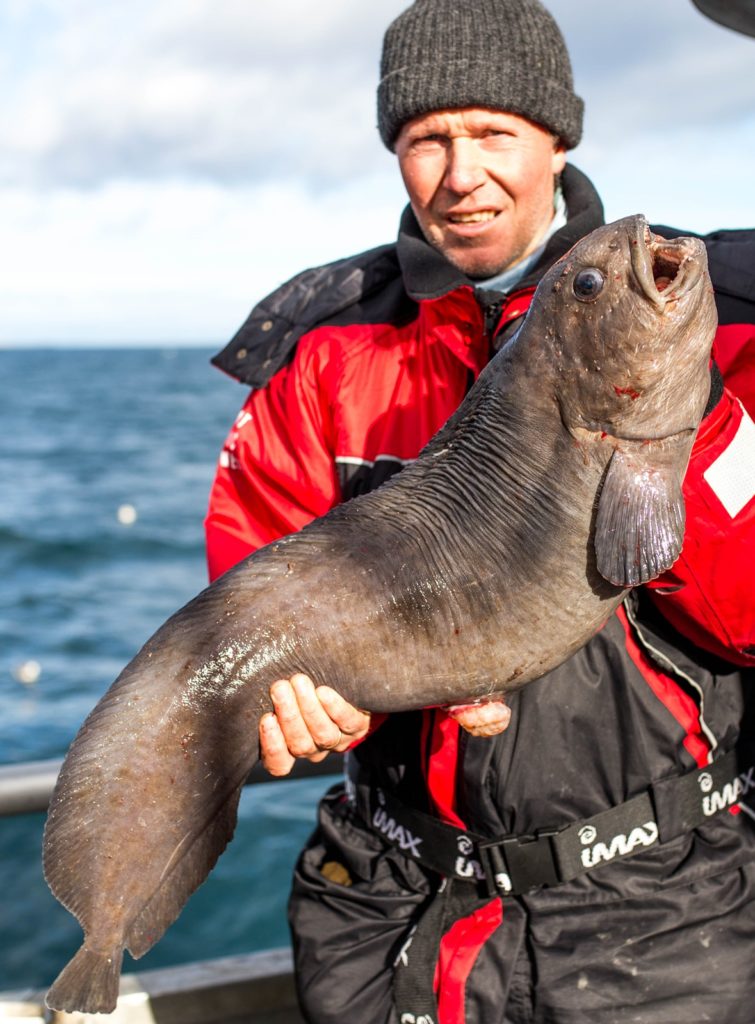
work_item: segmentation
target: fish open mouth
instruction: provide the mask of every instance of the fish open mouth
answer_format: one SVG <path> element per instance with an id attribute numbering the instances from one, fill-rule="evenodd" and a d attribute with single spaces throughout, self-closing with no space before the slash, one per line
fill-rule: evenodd
<path id="1" fill-rule="evenodd" d="M 682 261 L 682 255 L 678 249 L 659 248 L 652 250 L 652 269 L 655 286 L 659 292 L 663 292 L 671 286 L 678 276 Z"/>
<path id="2" fill-rule="evenodd" d="M 699 239 L 684 236 L 673 239 L 666 239 L 652 232 L 644 218 L 638 218 L 638 237 L 632 246 L 633 264 L 639 282 L 646 294 L 656 305 L 665 306 L 671 301 L 677 300 L 694 287 L 701 277 L 705 263 L 705 244 Z"/>

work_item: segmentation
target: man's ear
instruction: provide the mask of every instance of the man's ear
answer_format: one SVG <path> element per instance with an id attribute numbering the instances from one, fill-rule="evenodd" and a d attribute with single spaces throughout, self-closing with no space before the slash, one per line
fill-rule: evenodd
<path id="1" fill-rule="evenodd" d="M 553 173 L 556 178 L 562 173 L 566 163 L 566 150 L 561 140 L 557 137 L 554 138 L 554 151 L 552 161 L 552 167 Z"/>

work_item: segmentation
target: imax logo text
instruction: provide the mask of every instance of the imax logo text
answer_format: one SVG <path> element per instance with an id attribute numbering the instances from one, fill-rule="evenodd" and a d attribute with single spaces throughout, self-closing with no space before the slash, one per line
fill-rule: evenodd
<path id="1" fill-rule="evenodd" d="M 409 829 L 396 822 L 394 818 L 388 816 L 384 808 L 379 808 L 374 812 L 372 823 L 375 828 L 392 842 L 397 843 L 401 850 L 410 852 L 414 857 L 419 858 L 420 854 L 418 848 L 422 841 L 421 837 L 414 836 Z"/>
<path id="2" fill-rule="evenodd" d="M 755 788 L 755 765 L 727 784 L 720 790 L 711 792 L 703 797 L 702 803 L 704 814 L 709 817 L 736 803 L 744 796 Z"/>
<path id="3" fill-rule="evenodd" d="M 621 834 L 615 836 L 607 843 L 599 842 L 588 848 L 582 850 L 581 857 L 582 864 L 587 868 L 593 868 L 604 862 L 608 862 L 619 856 L 624 856 L 631 853 L 639 847 L 649 847 L 658 842 L 659 837 L 658 828 L 655 822 L 650 821 L 633 829 L 628 836 Z"/>

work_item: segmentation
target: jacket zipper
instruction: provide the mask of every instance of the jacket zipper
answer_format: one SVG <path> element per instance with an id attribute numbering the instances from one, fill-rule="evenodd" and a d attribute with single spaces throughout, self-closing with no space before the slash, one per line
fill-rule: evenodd
<path id="1" fill-rule="evenodd" d="M 506 300 L 500 299 L 485 304 L 483 308 L 484 322 L 484 328 L 489 344 L 492 346 L 500 319 L 502 310 Z"/>

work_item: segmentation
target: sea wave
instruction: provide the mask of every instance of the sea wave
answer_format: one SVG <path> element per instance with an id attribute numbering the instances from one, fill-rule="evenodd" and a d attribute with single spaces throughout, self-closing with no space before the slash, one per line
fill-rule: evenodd
<path id="1" fill-rule="evenodd" d="M 38 566 L 48 569 L 54 566 L 62 568 L 70 566 L 81 567 L 108 562 L 145 558 L 154 559 L 195 556 L 203 551 L 200 534 L 183 535 L 164 527 L 157 534 L 131 535 L 126 542 L 117 532 L 83 533 L 79 536 L 60 537 L 52 532 L 46 536 L 18 526 L 0 526 L 0 564 L 11 567 L 15 564 L 28 568 Z"/>

